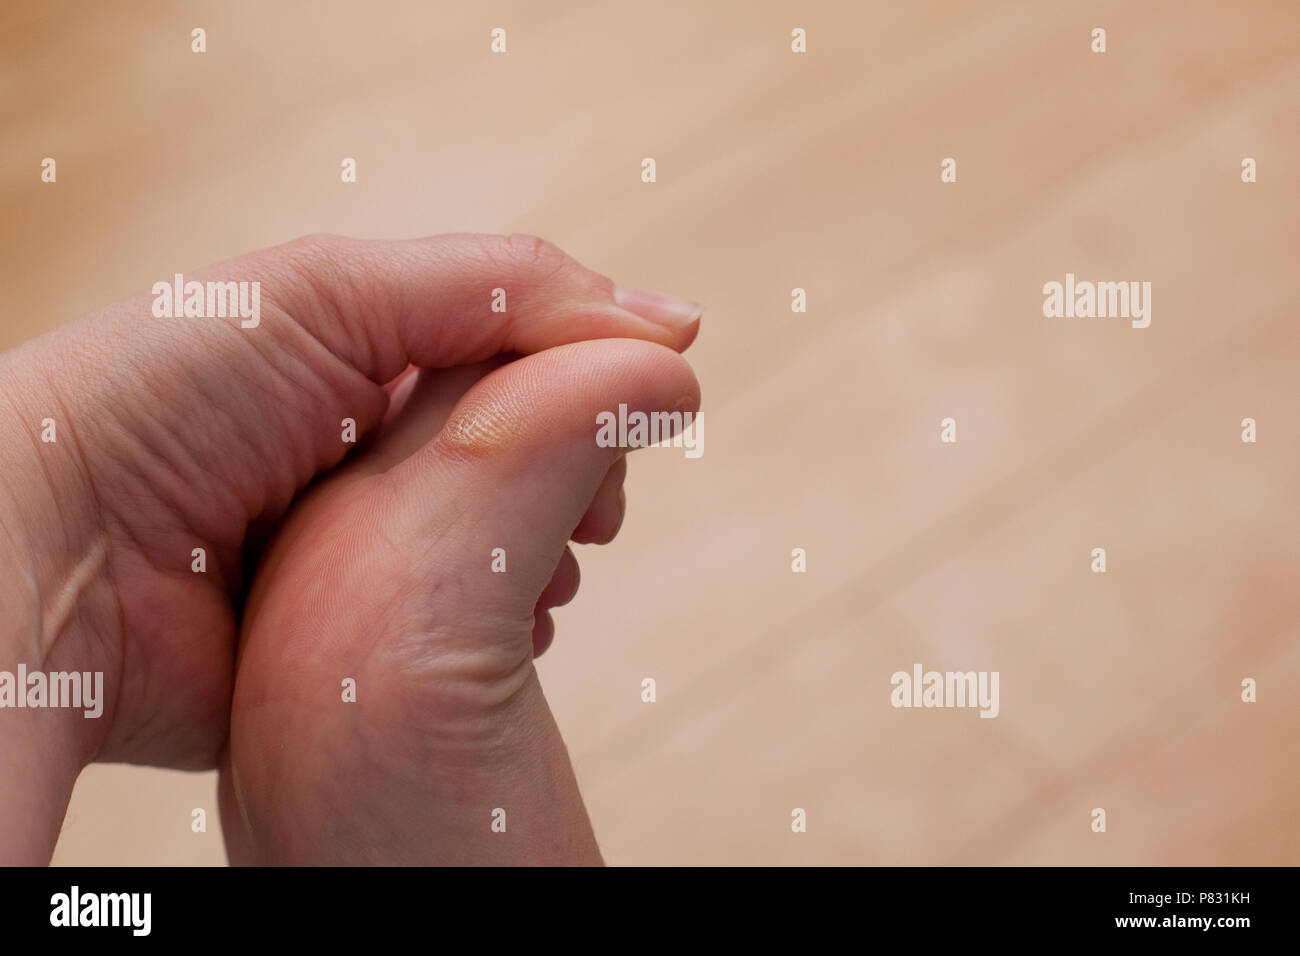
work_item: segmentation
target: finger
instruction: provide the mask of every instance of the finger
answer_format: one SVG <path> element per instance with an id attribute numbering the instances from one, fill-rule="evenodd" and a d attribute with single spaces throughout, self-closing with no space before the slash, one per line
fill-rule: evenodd
<path id="1" fill-rule="evenodd" d="M 541 656 L 553 642 L 555 630 L 553 618 L 549 613 L 551 609 L 567 604 L 576 596 L 580 583 L 580 569 L 576 558 L 567 546 L 557 568 L 534 607 L 534 623 L 532 637 L 534 658 Z"/>
<path id="2" fill-rule="evenodd" d="M 623 448 L 602 446 L 596 442 L 597 416 L 625 404 L 629 414 L 662 410 L 694 413 L 699 404 L 699 387 L 686 361 L 668 349 L 645 342 L 618 340 L 580 343 L 553 349 L 508 364 L 482 379 L 466 393 L 435 440 L 386 474 L 392 505 L 385 515 L 391 540 L 408 537 L 417 548 L 434 539 L 468 554 L 485 555 L 500 547 L 509 555 L 509 589 L 501 587 L 504 576 L 484 573 L 466 582 L 466 601 L 493 613 L 530 618 L 536 601 L 555 570 L 568 541 Z M 457 509 L 446 508 L 447 500 L 457 501 Z"/>
<path id="3" fill-rule="evenodd" d="M 568 604 L 576 595 L 580 585 L 580 569 L 576 558 L 571 549 L 566 547 L 555 571 L 536 603 L 536 610 L 547 610 Z"/>
<path id="4" fill-rule="evenodd" d="M 577 262 L 554 245 L 536 237 L 456 234 L 401 241 L 360 240 L 334 236 L 312 236 L 248 257 L 251 271 L 269 275 L 264 294 L 336 355 L 375 381 L 387 381 L 409 363 L 434 369 L 480 361 L 502 352 L 532 353 L 558 345 L 595 338 L 636 337 L 681 351 L 695 336 L 702 307 L 688 300 L 624 289 Z M 246 265 L 238 259 L 230 267 Z"/>
<path id="5" fill-rule="evenodd" d="M 627 458 L 623 454 L 614 463 L 606 474 L 591 504 L 570 537 L 574 542 L 582 544 L 606 544 L 613 540 L 622 524 L 626 503 L 623 485 L 627 470 Z"/>
<path id="6" fill-rule="evenodd" d="M 544 611 L 536 615 L 531 637 L 532 645 L 532 654 L 533 658 L 540 657 L 550 647 L 553 642 L 555 631 L 555 626 L 552 616 Z"/>

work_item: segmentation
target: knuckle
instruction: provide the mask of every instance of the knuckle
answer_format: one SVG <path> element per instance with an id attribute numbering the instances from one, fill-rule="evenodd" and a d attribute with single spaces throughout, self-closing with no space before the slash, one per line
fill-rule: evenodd
<path id="1" fill-rule="evenodd" d="M 304 282 L 309 284 L 319 275 L 332 269 L 338 260 L 337 251 L 339 237 L 323 234 L 313 234 L 300 237 L 269 250 L 270 264 L 289 288 Z"/>
<path id="2" fill-rule="evenodd" d="M 320 319 L 319 326 L 346 327 L 345 316 L 359 314 L 363 305 L 374 300 L 358 283 L 363 280 L 349 264 L 355 257 L 354 241 L 344 236 L 328 233 L 313 233 L 290 241 L 272 250 L 270 269 L 278 280 L 266 294 L 287 312 L 301 321 L 314 317 Z"/>

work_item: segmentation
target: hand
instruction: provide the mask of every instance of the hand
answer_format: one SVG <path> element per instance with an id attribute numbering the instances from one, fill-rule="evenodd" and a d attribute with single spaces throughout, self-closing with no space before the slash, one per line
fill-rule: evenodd
<path id="1" fill-rule="evenodd" d="M 223 826 L 232 863 L 333 864 L 599 863 L 600 858 L 565 749 L 532 665 L 554 633 L 548 609 L 571 600 L 578 587 L 578 565 L 566 541 L 608 543 L 622 524 L 624 450 L 596 445 L 596 415 L 625 403 L 631 411 L 696 411 L 699 387 L 683 359 L 661 346 L 624 339 L 561 346 L 486 372 L 484 366 L 421 376 L 374 446 L 318 482 L 292 511 L 259 570 L 244 619 L 227 762 L 221 780 Z"/>
<path id="2" fill-rule="evenodd" d="M 340 422 L 351 417 L 361 437 L 381 422 L 389 403 L 388 383 L 410 364 L 437 369 L 478 362 L 504 352 L 529 353 L 588 338 L 631 337 L 682 350 L 697 329 L 690 305 L 622 291 L 542 241 L 526 237 L 444 236 L 398 243 L 312 237 L 226 262 L 186 279 L 261 282 L 261 322 L 243 329 L 237 319 L 154 317 L 147 294 L 107 308 L 0 356 L 0 388 L 8 412 L 0 418 L 0 522 L 7 565 L 0 577 L 0 604 L 7 623 L 0 639 L 0 669 L 103 671 L 105 710 L 97 721 L 68 710 L 6 710 L 0 758 L 0 852 L 14 862 L 39 862 L 49 857 L 75 776 L 96 758 L 195 769 L 213 766 L 227 735 L 238 615 L 245 598 L 245 568 L 298 491 L 346 455 Z M 491 311 L 495 288 L 506 290 L 507 312 Z M 195 548 L 206 554 L 206 572 L 192 571 Z M 45 420 L 54 422 L 56 442 L 41 441 Z"/>

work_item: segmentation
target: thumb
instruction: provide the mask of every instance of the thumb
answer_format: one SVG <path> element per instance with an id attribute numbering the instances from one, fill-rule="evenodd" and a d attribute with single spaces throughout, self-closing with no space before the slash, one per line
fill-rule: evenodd
<path id="1" fill-rule="evenodd" d="M 463 395 L 438 435 L 419 451 L 385 474 L 389 540 L 407 542 L 417 554 L 427 552 L 429 541 L 441 541 L 440 551 L 466 570 L 460 596 L 478 618 L 530 632 L 535 604 L 557 568 L 567 545 L 615 460 L 629 449 L 598 443 L 598 416 L 626 406 L 626 414 L 674 413 L 676 423 L 688 421 L 699 409 L 699 387 L 689 366 L 681 356 L 661 346 L 633 340 L 604 340 L 567 345 L 526 357 L 491 372 Z"/>

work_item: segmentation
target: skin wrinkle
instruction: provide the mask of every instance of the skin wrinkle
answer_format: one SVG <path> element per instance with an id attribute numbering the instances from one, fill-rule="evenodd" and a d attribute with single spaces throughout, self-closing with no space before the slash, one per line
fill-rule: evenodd
<path id="1" fill-rule="evenodd" d="M 107 567 L 108 545 L 101 537 L 81 560 L 74 566 L 54 592 L 52 601 L 48 603 L 48 614 L 46 607 L 38 605 L 37 613 L 45 652 L 44 661 L 58 636 L 66 626 L 79 599 L 87 590 L 94 576 Z"/>
<path id="2" fill-rule="evenodd" d="M 263 323 L 270 328 L 288 327 L 290 333 L 275 333 L 267 337 L 265 344 L 258 334 L 263 329 L 243 330 L 233 324 L 229 324 L 230 331 L 243 337 L 243 344 L 255 350 L 268 369 L 287 380 L 292 387 L 290 394 L 295 396 L 307 390 L 307 385 L 320 383 L 321 377 L 312 370 L 312 360 L 318 358 L 317 367 L 342 368 L 357 375 L 363 383 L 374 383 L 356 366 L 342 359 L 319 338 L 299 323 L 291 314 L 278 304 L 271 304 L 270 316 L 283 318 L 283 322 Z M 301 374 L 289 374 L 280 363 L 290 362 Z M 287 335 L 297 333 L 296 342 L 280 341 Z M 268 388 L 263 391 L 274 400 L 282 396 L 273 395 Z"/>
<path id="3" fill-rule="evenodd" d="M 183 474 L 176 459 L 184 459 L 189 451 L 172 428 L 154 414 L 148 414 L 148 419 L 164 437 L 171 439 L 173 447 L 170 455 L 153 444 L 142 427 L 143 419 L 129 425 L 118 421 L 121 433 L 117 440 L 120 446 L 113 460 L 118 473 L 115 485 L 123 495 L 131 495 L 123 478 L 134 478 L 142 490 L 140 498 L 156 500 L 165 506 L 169 514 L 178 520 L 174 527 L 162 529 L 174 535 L 186 534 L 204 542 L 220 542 L 225 547 L 238 547 L 238 541 L 225 541 L 211 528 L 201 532 L 182 519 L 186 510 L 181 502 L 195 479 Z M 129 521 L 117 516 L 137 549 L 155 571 L 174 570 L 171 566 L 161 567 L 154 558 L 156 548 L 148 546 Z M 175 478 L 174 488 L 161 481 L 161 473 Z M 217 513 L 228 511 L 235 513 L 242 511 L 242 507 L 219 507 Z M 155 466 L 159 465 L 165 470 L 160 473 Z M 128 454 L 131 448 L 135 448 L 135 454 Z M 243 504 L 234 499 L 235 505 Z"/>
<path id="4" fill-rule="evenodd" d="M 56 511 L 61 515 L 62 509 L 59 502 L 59 497 L 53 475 L 42 451 L 42 444 L 35 430 L 30 426 L 20 410 L 17 415 L 20 428 L 32 444 L 35 457 L 45 475 L 47 489 L 50 491 L 51 501 Z M 60 528 L 66 528 L 66 524 L 61 521 Z M 33 561 L 32 567 L 34 568 L 37 562 Z"/>
<path id="5" fill-rule="evenodd" d="M 335 302 L 334 324 L 353 345 L 345 352 L 335 352 L 335 358 L 372 381 L 388 381 L 410 364 L 410 336 L 385 337 L 378 335 L 384 324 L 384 315 L 398 315 L 398 327 L 409 332 L 411 316 L 419 311 L 405 300 L 395 304 L 391 284 L 375 272 L 366 272 L 364 287 L 357 271 L 349 271 L 346 278 L 349 299 L 347 313 L 355 318 L 348 320 Z M 384 244 L 383 268 L 391 275 L 400 274 L 392 244 Z M 420 266 L 416 264 L 411 267 L 418 270 Z"/>
<path id="6" fill-rule="evenodd" d="M 75 466 L 91 490 L 92 509 L 99 536 L 89 553 L 72 569 L 63 585 L 57 587 L 54 620 L 51 625 L 47 626 L 46 604 L 36 569 L 38 562 L 33 548 L 29 547 L 30 559 L 25 569 L 30 586 L 32 618 L 30 632 L 31 648 L 40 667 L 44 667 L 65 627 L 78 598 L 86 590 L 94 571 L 103 570 L 112 586 L 111 566 L 107 559 L 107 536 L 93 479 L 86 466 L 84 453 L 76 434 L 67 423 L 71 421 L 67 408 L 57 390 L 52 388 L 49 394 L 65 424 L 63 433 L 70 436 Z M 38 437 L 28 425 L 6 390 L 10 405 L 17 412 L 20 428 L 28 435 L 52 493 L 58 485 Z M 57 493 L 53 493 L 52 498 L 62 528 L 68 525 Z M 121 608 L 118 602 L 117 621 L 121 633 Z"/>
<path id="7" fill-rule="evenodd" d="M 15 549 L 21 548 L 24 540 L 27 560 L 17 563 L 22 573 L 28 600 L 28 615 L 32 623 L 28 631 L 30 650 L 35 659 L 41 659 L 40 586 L 36 573 L 37 559 L 34 548 L 27 535 L 15 533 L 6 522 L 0 522 Z M 5 388 L 0 390 L 23 430 L 28 433 L 29 439 L 33 437 L 23 422 L 23 417 L 13 398 L 11 389 Z M 15 495 L 6 475 L 0 475 L 0 480 L 15 506 L 20 499 Z"/>
<path id="8" fill-rule="evenodd" d="M 88 558 L 97 555 L 92 568 L 102 570 L 117 610 L 116 616 L 119 634 L 124 634 L 123 612 L 118 595 L 109 546 L 110 540 L 104 518 L 103 506 L 95 480 L 76 429 L 69 427 L 72 421 L 66 403 L 57 390 L 51 389 L 51 395 L 60 413 L 69 424 L 65 431 L 71 436 L 76 466 L 83 474 L 84 480 L 90 491 L 90 501 L 97 537 Z M 84 566 L 86 558 L 73 569 L 69 577 L 71 583 L 75 584 L 77 597 L 86 589 L 90 579 L 77 580 L 78 573 Z M 59 622 L 53 636 L 45 646 L 47 656 L 63 629 L 74 602 L 66 607 L 63 614 L 64 620 Z M 67 595 L 67 582 L 59 590 L 60 599 Z"/>
<path id="9" fill-rule="evenodd" d="M 372 356 L 370 365 L 364 367 L 354 360 L 352 364 L 375 379 L 390 380 L 412 363 L 414 353 L 445 354 L 449 349 L 444 337 L 448 330 L 442 320 L 442 310 L 447 309 L 446 296 L 435 289 L 431 297 L 433 301 L 423 298 L 419 301 L 410 301 L 410 289 L 395 302 L 392 293 L 388 292 L 387 314 L 395 316 L 398 334 L 391 342 L 393 355 L 385 354 L 381 360 L 374 357 L 373 333 L 382 327 L 383 321 L 375 317 L 381 309 L 373 303 L 380 298 L 378 292 L 361 301 L 368 303 L 366 321 L 358 323 L 365 331 Z M 426 257 L 417 256 L 414 250 L 399 251 L 389 253 L 387 267 L 393 274 L 431 269 Z M 451 312 L 461 311 L 461 304 L 452 302 Z M 376 280 L 376 285 L 383 289 L 384 282 Z M 404 259 L 408 264 L 404 269 L 400 264 Z"/>
<path id="10" fill-rule="evenodd" d="M 248 445 L 247 436 L 239 423 L 242 416 L 229 410 L 216 392 L 205 387 L 204 377 L 187 364 L 181 363 L 177 366 L 190 379 L 192 391 L 206 399 L 211 410 L 226 420 L 225 430 L 237 440 L 235 444 Z M 242 368 L 242 363 L 232 363 L 246 388 L 262 393 L 276 405 L 283 405 L 278 395 L 257 376 L 246 374 Z M 147 442 L 142 439 L 139 443 L 143 454 L 149 458 L 166 464 L 169 471 L 180 479 L 182 487 L 188 487 L 188 480 L 183 477 L 179 469 L 166 453 L 161 455 Z M 259 513 L 269 507 L 269 501 L 249 502 L 236 500 L 232 503 L 237 506 L 227 510 L 236 515 L 241 528 L 246 523 L 248 511 Z M 181 460 L 195 465 L 203 456 L 178 438 L 172 452 Z M 258 360 L 273 373 L 279 371 L 265 353 L 260 343 L 256 345 L 249 343 L 258 356 Z M 197 533 L 197 529 L 185 525 L 182 529 L 200 538 L 216 540 L 222 536 L 211 533 Z M 151 416 L 155 425 L 162 429 L 164 435 L 173 433 L 176 429 L 170 429 L 157 415 Z M 176 499 L 166 502 L 174 514 L 183 514 L 185 510 Z M 238 475 L 233 475 L 219 484 L 239 487 Z M 292 490 L 278 496 L 280 505 L 287 505 Z M 124 429 L 128 435 L 135 435 L 137 429 Z M 239 541 L 226 542 L 229 546 L 238 547 Z M 294 480 L 296 489 L 300 476 L 295 473 Z M 236 334 L 249 334 L 245 331 L 236 329 Z M 288 445 L 293 444 L 287 440 L 282 443 Z M 308 456 L 315 460 L 315 454 Z"/>
<path id="11" fill-rule="evenodd" d="M 298 367 L 306 367 L 306 362 L 292 350 L 285 350 L 275 337 L 268 337 L 268 342 L 264 343 L 260 339 L 244 340 L 244 345 L 251 347 L 264 367 L 279 375 L 273 374 L 271 378 L 281 377 L 288 381 L 290 395 L 296 395 L 292 387 L 300 384 L 303 378 L 310 376 L 288 375 L 272 361 L 266 350 L 268 343 L 280 355 L 288 354 Z M 241 367 L 242 363 L 233 363 L 245 385 L 262 393 L 276 405 L 284 405 L 279 399 L 284 396 L 264 384 L 262 379 L 244 374 Z M 289 320 L 287 325 L 302 334 L 303 345 L 308 348 L 313 348 L 330 359 L 335 365 L 344 366 L 318 340 L 286 315 Z M 229 432 L 242 439 L 246 437 L 238 424 L 239 416 L 230 412 L 223 403 L 216 401 L 213 396 L 208 396 L 209 405 L 227 419 Z M 248 335 L 250 331 L 241 330 L 228 323 L 219 323 L 230 326 L 229 330 L 222 331 L 214 326 L 208 333 L 213 348 L 223 348 L 234 339 L 227 339 L 219 343 L 217 337 L 223 334 Z M 186 364 L 180 364 L 181 370 L 187 374 L 196 393 L 202 395 L 204 391 L 202 377 Z M 272 495 L 281 506 L 286 506 L 293 493 L 302 482 L 300 474 L 294 474 L 294 488 L 281 495 Z M 202 456 L 191 453 L 192 449 L 186 448 L 184 442 L 177 442 L 176 452 L 194 462 Z M 252 510 L 260 512 L 270 507 L 268 500 L 256 504 Z M 179 514 L 185 510 L 174 500 L 169 503 L 172 511 Z M 313 465 L 317 462 L 318 455 L 308 447 L 306 458 L 310 458 Z M 151 454 L 147 443 L 141 442 L 142 450 L 152 458 L 157 459 L 157 455 Z M 166 425 L 154 415 L 154 424 L 166 429 Z M 179 477 L 179 473 L 175 467 L 168 468 Z M 318 378 L 311 376 L 313 384 L 318 384 Z M 213 538 L 209 533 L 196 537 Z M 332 391 L 338 391 L 334 386 L 326 386 Z M 249 509 L 241 506 L 238 511 L 242 512 Z M 170 339 L 164 341 L 164 345 L 170 345 Z M 295 456 L 299 461 L 303 460 L 303 456 Z M 128 434 L 132 433 L 133 429 L 125 429 Z M 188 527 L 184 529 L 193 532 L 196 530 Z M 156 393 L 151 386 L 150 391 Z M 249 505 L 244 501 L 241 505 Z M 237 546 L 237 541 L 231 546 Z M 294 471 L 301 472 L 302 468 Z M 314 473 L 314 468 L 309 470 Z"/>
<path id="12" fill-rule="evenodd" d="M 294 420 L 308 419 L 311 408 L 330 405 L 326 398 L 332 399 L 335 407 L 343 406 L 342 396 L 371 390 L 379 407 L 374 421 L 382 421 L 389 402 L 388 393 L 354 364 L 339 357 L 319 338 L 268 297 L 274 315 L 279 314 L 285 321 L 273 325 L 288 327 L 298 340 L 291 346 L 280 340 L 284 335 L 269 336 L 266 344 L 256 337 L 257 330 L 241 330 L 232 325 L 231 330 L 237 334 L 254 336 L 246 341 L 269 371 L 268 379 L 288 383 L 287 395 L 292 400 L 301 403 L 301 413 Z M 309 460 L 310 467 L 295 468 L 292 487 L 287 496 L 277 496 L 278 506 L 273 508 L 269 500 L 261 502 L 253 512 L 260 515 L 268 510 L 282 510 L 296 493 L 322 468 L 337 464 L 341 456 L 320 455 L 321 444 L 308 438 L 296 445 L 304 454 L 294 456 L 296 462 Z M 277 406 L 285 406 L 284 396 L 254 378 L 254 384 Z M 327 376 L 312 371 L 308 355 L 311 351 L 320 357 L 319 366 L 330 369 Z M 284 447 L 295 447 L 295 434 L 279 439 Z M 283 363 L 275 360 L 286 360 L 296 372 L 287 371 Z M 350 417 L 365 419 L 363 412 L 355 410 Z M 311 400 L 301 399 L 302 395 L 314 396 Z"/>
<path id="13" fill-rule="evenodd" d="M 328 318 L 320 324 L 320 334 L 306 328 L 294 318 L 293 303 L 277 296 L 275 284 L 269 283 L 264 291 L 268 303 L 293 326 L 328 353 L 330 359 L 348 364 L 369 379 L 391 377 L 382 373 L 391 365 L 398 364 L 399 356 L 379 356 L 371 331 L 383 324 L 374 317 L 381 312 L 372 304 L 379 298 L 383 283 L 376 283 L 376 290 L 362 293 L 357 287 L 355 274 L 341 265 L 340 260 L 347 254 L 336 238 L 326 234 L 306 236 L 285 247 L 283 254 L 288 275 L 281 277 L 284 288 L 295 289 L 295 279 L 303 281 L 311 292 L 301 304 L 305 313 L 327 312 Z M 348 309 L 331 290 L 331 283 L 347 288 Z M 363 307 L 368 314 L 360 321 L 348 321 L 344 313 L 360 312 Z M 330 282 L 321 277 L 326 270 L 331 275 Z M 326 342 L 326 338 L 336 340 L 334 349 Z M 402 351 L 400 343 L 393 351 Z"/>
<path id="14" fill-rule="evenodd" d="M 117 530 L 123 534 L 133 547 L 136 555 L 140 557 L 152 571 L 173 576 L 184 576 L 190 574 L 187 564 L 179 568 L 173 564 L 161 565 L 154 557 L 155 547 L 147 545 L 145 539 L 132 524 L 115 515 L 110 516 L 115 518 Z M 213 542 L 195 533 L 187 526 L 179 525 L 173 528 L 152 529 L 161 533 L 177 535 L 187 534 L 202 545 L 207 546 L 210 551 L 215 550 Z M 142 487 L 150 487 L 143 473 L 135 472 L 134 477 L 138 479 Z M 141 497 L 156 497 L 150 493 Z M 122 494 L 130 494 L 124 490 Z"/>
<path id="15" fill-rule="evenodd" d="M 100 397 L 112 423 L 117 426 L 116 441 L 133 440 L 141 453 L 138 461 L 127 455 L 116 455 L 114 461 L 116 468 L 130 470 L 143 486 L 150 487 L 150 495 L 164 501 L 175 515 L 181 515 L 184 511 L 177 499 L 167 500 L 148 478 L 146 462 L 162 462 L 180 483 L 179 495 L 190 486 L 190 482 L 172 462 L 166 452 L 159 452 L 140 432 L 138 419 L 134 423 L 112 408 L 114 394 L 110 391 L 107 395 Z M 158 413 L 146 411 L 145 415 L 155 428 L 155 433 L 172 439 L 172 454 L 184 458 L 189 451 L 182 440 Z M 159 412 L 166 411 L 167 405 L 147 370 L 129 359 L 124 360 L 132 365 L 140 382 L 158 401 L 156 406 Z M 131 534 L 131 539 L 147 557 L 151 566 L 160 570 L 138 536 Z M 171 346 L 170 338 L 162 337 L 159 341 L 159 347 L 165 349 Z M 195 529 L 183 526 L 176 529 L 193 534 Z M 189 375 L 189 370 L 182 365 L 181 371 Z M 122 521 L 123 526 L 129 530 L 129 522 Z"/>
<path id="16" fill-rule="evenodd" d="M 279 247 L 256 263 L 261 266 L 259 275 L 269 275 L 275 280 L 264 284 L 263 292 L 265 299 L 287 318 L 293 315 L 295 298 L 302 298 L 300 294 L 303 286 L 308 289 L 307 302 L 297 303 L 305 307 L 314 303 L 318 308 L 331 312 L 336 327 L 340 327 L 341 314 L 333 297 L 327 294 L 319 280 L 319 270 L 329 268 L 337 278 L 338 273 L 333 267 L 334 259 L 326 248 L 329 237 L 322 234 L 305 236 Z M 277 289 L 287 289 L 292 293 L 286 298 L 277 295 Z M 241 256 L 236 262 L 245 261 Z"/>
<path id="17" fill-rule="evenodd" d="M 105 713 L 109 718 L 108 728 L 119 707 L 126 669 L 126 651 L 124 615 L 111 560 L 110 540 L 98 491 L 75 431 L 70 428 L 76 467 L 81 470 L 90 493 L 94 522 L 99 537 L 91 550 L 74 569 L 58 592 L 54 626 L 52 630 L 46 626 L 44 602 L 41 594 L 40 583 L 33 570 L 29 571 L 34 588 L 34 608 L 32 634 L 39 651 L 39 666 L 44 669 L 82 594 L 86 593 L 97 572 L 101 573 L 110 591 L 116 611 L 117 636 L 120 652 L 117 680 L 118 694 L 110 710 L 105 701 Z M 56 388 L 51 387 L 50 393 L 65 421 L 70 421 L 66 404 Z M 38 448 L 38 456 L 51 483 L 54 477 Z M 103 746 L 105 739 L 102 735 L 94 750 Z M 62 510 L 55 495 L 55 504 L 62 518 Z M 35 443 L 36 437 L 25 429 Z"/>
<path id="18" fill-rule="evenodd" d="M 233 412 L 220 399 L 220 388 L 208 387 L 220 385 L 195 374 L 195 392 L 205 397 L 212 408 L 219 410 L 227 421 L 236 446 L 241 445 L 249 450 L 255 460 L 265 460 L 274 456 L 268 453 L 267 446 L 277 446 L 297 452 L 291 456 L 293 473 L 288 476 L 287 487 L 265 487 L 259 500 L 237 498 L 240 507 L 235 510 L 241 538 L 250 516 L 283 509 L 305 480 L 303 476 L 313 474 L 318 456 L 309 436 L 306 442 L 296 441 L 291 428 L 286 435 L 282 418 L 273 415 L 269 420 L 278 426 L 275 435 L 268 434 L 269 429 L 261 428 L 251 435 L 240 420 L 246 418 L 243 408 Z M 250 373 L 238 362 L 240 384 L 244 389 L 239 401 L 246 392 L 261 393 L 273 407 L 285 408 L 289 403 L 282 400 L 285 392 L 296 399 L 295 382 L 275 365 L 259 345 L 250 345 L 269 374 L 264 378 Z M 233 472 L 221 480 L 220 484 L 240 488 L 243 469 L 234 463 L 225 462 Z M 189 461 L 196 464 L 203 459 L 202 449 L 187 449 Z M 304 406 L 292 420 L 300 421 L 310 418 Z M 290 388 L 277 390 L 275 383 L 287 381 Z M 253 439 L 260 439 L 260 447 Z"/>

